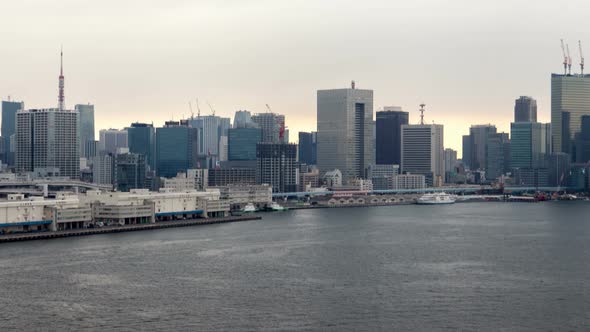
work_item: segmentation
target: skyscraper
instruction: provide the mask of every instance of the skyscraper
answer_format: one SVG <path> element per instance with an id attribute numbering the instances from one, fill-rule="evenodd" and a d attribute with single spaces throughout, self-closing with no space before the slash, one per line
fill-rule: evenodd
<path id="1" fill-rule="evenodd" d="M 14 149 L 11 150 L 11 141 L 14 147 L 12 140 L 15 133 L 15 127 L 16 115 L 18 111 L 24 109 L 24 102 L 6 101 L 2 101 L 2 114 L 1 133 L 4 140 L 4 145 L 5 159 L 2 161 L 10 166 L 13 166 L 15 161 L 14 154 Z"/>
<path id="2" fill-rule="evenodd" d="M 78 180 L 80 167 L 78 116 L 78 111 L 51 109 L 32 109 L 19 111 L 16 116 L 16 170 L 20 172 L 37 172 L 41 174 L 63 176 Z"/>
<path id="3" fill-rule="evenodd" d="M 551 152 L 548 150 L 549 144 L 547 144 L 548 131 L 550 131 L 550 127 L 548 124 L 525 122 L 519 122 L 515 123 L 511 123 L 511 139 L 510 143 L 511 157 L 511 168 L 537 168 L 542 167 L 545 156 Z"/>
<path id="4" fill-rule="evenodd" d="M 140 189 L 146 187 L 146 162 L 145 155 L 133 153 L 125 153 L 123 154 L 117 154 L 114 158 L 114 166 L 113 170 L 114 172 L 113 179 L 114 181 L 113 186 L 119 191 L 127 192 L 133 189 Z"/>
<path id="5" fill-rule="evenodd" d="M 258 127 L 262 129 L 262 142 L 275 143 L 288 143 L 288 139 L 285 139 L 285 116 L 277 113 L 267 112 L 269 113 L 261 113 L 255 114 L 251 117 L 252 121 L 258 125 Z"/>
<path id="6" fill-rule="evenodd" d="M 488 138 L 489 134 L 495 134 L 497 131 L 495 126 L 490 124 L 484 125 L 474 125 L 470 127 L 470 150 L 471 154 L 470 158 L 469 165 L 472 170 L 485 170 L 486 164 L 486 145 Z"/>
<path id="7" fill-rule="evenodd" d="M 94 141 L 95 139 L 94 108 L 94 105 L 88 104 L 84 105 L 80 104 L 75 105 L 75 109 L 79 114 L 80 143 L 80 156 L 82 157 L 89 158 L 91 155 L 90 151 L 87 151 L 88 143 L 90 141 Z"/>
<path id="8" fill-rule="evenodd" d="M 99 131 L 99 151 L 102 153 L 113 154 L 117 154 L 117 149 L 122 148 L 128 148 L 128 134 L 126 130 L 110 129 L 104 129 Z"/>
<path id="9" fill-rule="evenodd" d="M 309 165 L 316 165 L 317 161 L 317 132 L 299 132 L 299 139 L 298 148 L 299 162 Z"/>
<path id="10" fill-rule="evenodd" d="M 318 141 L 317 152 L 317 164 L 322 174 L 338 168 L 342 173 L 344 183 L 352 179 L 365 177 L 365 171 L 368 166 L 374 163 L 374 151 L 372 142 L 373 136 L 373 91 L 357 89 L 353 83 L 350 89 L 317 90 L 317 137 Z"/>
<path id="11" fill-rule="evenodd" d="M 490 133 L 487 138 L 485 154 L 486 154 L 485 163 L 486 179 L 492 181 L 504 174 L 507 169 L 508 158 L 505 157 L 509 155 L 510 142 L 508 133 Z"/>
<path id="12" fill-rule="evenodd" d="M 187 169 L 198 168 L 198 156 L 197 151 L 198 143 L 199 129 L 190 127 L 174 121 L 167 121 L 164 127 L 157 128 L 156 133 L 156 171 L 158 176 L 163 177 L 172 177 L 176 176 L 178 172 L 186 172 Z"/>
<path id="13" fill-rule="evenodd" d="M 401 161 L 401 126 L 407 124 L 408 124 L 409 114 L 410 113 L 401 111 L 401 107 L 384 107 L 384 110 L 376 113 L 376 164 L 395 164 L 399 165 Z"/>
<path id="14" fill-rule="evenodd" d="M 293 144 L 273 143 L 259 143 L 257 146 L 257 157 L 256 178 L 257 184 L 268 184 L 272 186 L 273 192 L 293 192 L 297 191 L 298 178 L 297 155 L 297 145 Z"/>
<path id="15" fill-rule="evenodd" d="M 155 130 L 152 124 L 141 123 L 132 123 L 130 127 L 126 128 L 128 139 L 129 152 L 132 153 L 144 155 L 147 164 L 151 170 L 155 170 Z"/>
<path id="16" fill-rule="evenodd" d="M 536 100 L 531 97 L 525 96 L 521 96 L 515 100 L 514 113 L 514 122 L 537 122 L 537 105 Z"/>
<path id="17" fill-rule="evenodd" d="M 262 130 L 258 128 L 237 127 L 239 128 L 235 128 L 229 129 L 228 144 L 228 160 L 232 161 L 243 160 L 256 160 L 256 145 L 262 141 Z"/>
<path id="18" fill-rule="evenodd" d="M 243 111 L 235 111 L 233 128 L 246 128 L 259 127 L 256 123 L 252 121 L 251 114 L 250 112 L 245 110 Z"/>
<path id="19" fill-rule="evenodd" d="M 551 114 L 552 136 L 552 147 L 554 152 L 562 152 L 572 154 L 572 142 L 575 138 L 575 135 L 581 131 L 581 117 L 584 115 L 590 115 L 590 75 L 572 75 L 552 74 L 551 79 Z"/>
<path id="20" fill-rule="evenodd" d="M 401 155 L 402 153 L 401 167 L 402 171 L 406 173 L 425 175 L 429 184 L 434 185 L 440 184 L 444 179 L 445 172 L 444 167 L 444 129 L 443 125 L 433 124 L 420 124 L 416 125 L 402 125 L 402 144 Z"/>
<path id="21" fill-rule="evenodd" d="M 230 122 L 229 118 L 223 118 L 213 115 L 206 115 L 204 116 L 199 116 L 195 118 L 188 119 L 189 126 L 199 129 L 198 155 L 203 156 L 209 156 L 218 159 L 219 155 L 220 136 L 227 136 L 227 130 L 229 127 Z"/>

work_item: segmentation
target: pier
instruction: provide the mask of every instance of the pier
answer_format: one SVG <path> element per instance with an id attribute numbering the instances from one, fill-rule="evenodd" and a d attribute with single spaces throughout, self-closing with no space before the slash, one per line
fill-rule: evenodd
<path id="1" fill-rule="evenodd" d="M 71 230 L 51 232 L 19 233 L 0 235 L 0 243 L 49 239 L 92 235 L 101 234 L 126 232 L 137 231 L 161 229 L 166 228 L 195 226 L 245 221 L 262 219 L 260 216 L 252 215 L 254 216 L 238 216 L 215 218 L 208 218 L 177 221 L 169 221 L 154 223 L 117 226 L 108 226 L 97 228 L 90 228 Z"/>

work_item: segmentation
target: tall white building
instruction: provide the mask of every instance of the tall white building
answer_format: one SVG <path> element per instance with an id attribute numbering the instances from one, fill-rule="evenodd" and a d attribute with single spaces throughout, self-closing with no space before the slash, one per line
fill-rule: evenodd
<path id="1" fill-rule="evenodd" d="M 190 127 L 199 129 L 198 150 L 198 155 L 205 156 L 219 157 L 220 153 L 219 152 L 221 137 L 223 136 L 227 136 L 227 131 L 230 126 L 230 118 L 223 118 L 213 115 L 206 115 L 189 119 L 188 122 Z"/>
<path id="2" fill-rule="evenodd" d="M 404 173 L 421 174 L 426 176 L 428 184 L 433 185 L 440 184 L 444 179 L 445 170 L 444 167 L 444 129 L 443 125 L 433 124 L 421 124 L 417 125 L 402 125 L 402 146 L 401 153 L 402 155 L 401 168 Z"/>
<path id="3" fill-rule="evenodd" d="M 274 113 L 268 112 L 270 113 L 262 113 L 254 114 L 251 118 L 254 123 L 260 128 L 262 129 L 262 142 L 269 143 L 288 143 L 288 135 L 285 131 L 285 116 L 280 114 Z"/>
<path id="4" fill-rule="evenodd" d="M 21 172 L 37 172 L 41 174 L 60 176 L 78 179 L 80 174 L 80 156 L 78 112 L 71 110 L 52 109 L 41 109 L 21 110 L 16 113 L 16 131 L 15 135 L 16 147 L 16 171 Z"/>
<path id="5" fill-rule="evenodd" d="M 347 183 L 350 179 L 365 177 L 366 168 L 374 162 L 373 133 L 373 91 L 356 89 L 353 83 L 350 89 L 317 90 L 317 165 L 322 174 L 331 170 L 338 169 L 342 172 L 343 182 Z"/>

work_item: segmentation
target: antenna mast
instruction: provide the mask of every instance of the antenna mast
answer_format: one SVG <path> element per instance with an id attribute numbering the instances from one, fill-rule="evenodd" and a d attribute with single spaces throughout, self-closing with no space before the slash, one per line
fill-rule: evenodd
<path id="1" fill-rule="evenodd" d="M 420 115 L 420 125 L 424 125 L 424 114 L 425 110 L 424 107 L 427 106 L 423 103 L 418 106 L 420 106 L 420 110 L 419 110 L 421 114 Z"/>
<path id="2" fill-rule="evenodd" d="M 58 97 L 58 110 L 63 111 L 65 107 L 64 83 L 63 66 L 63 47 L 61 47 L 60 52 L 60 68 L 59 83 L 58 88 L 59 92 Z"/>

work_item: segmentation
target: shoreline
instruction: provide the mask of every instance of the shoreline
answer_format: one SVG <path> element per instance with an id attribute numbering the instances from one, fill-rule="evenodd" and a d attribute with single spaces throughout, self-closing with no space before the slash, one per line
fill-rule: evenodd
<path id="1" fill-rule="evenodd" d="M 263 217 L 256 215 L 250 216 L 234 216 L 217 218 L 197 219 L 178 221 L 170 221 L 145 224 L 141 224 L 118 226 L 109 226 L 98 228 L 90 228 L 50 232 L 20 233 L 0 235 L 0 244 L 4 243 L 24 241 L 44 240 L 71 237 L 88 236 L 102 234 L 116 233 L 137 231 L 154 230 L 169 228 L 188 227 L 193 226 L 217 224 L 255 220 L 259 220 Z"/>

